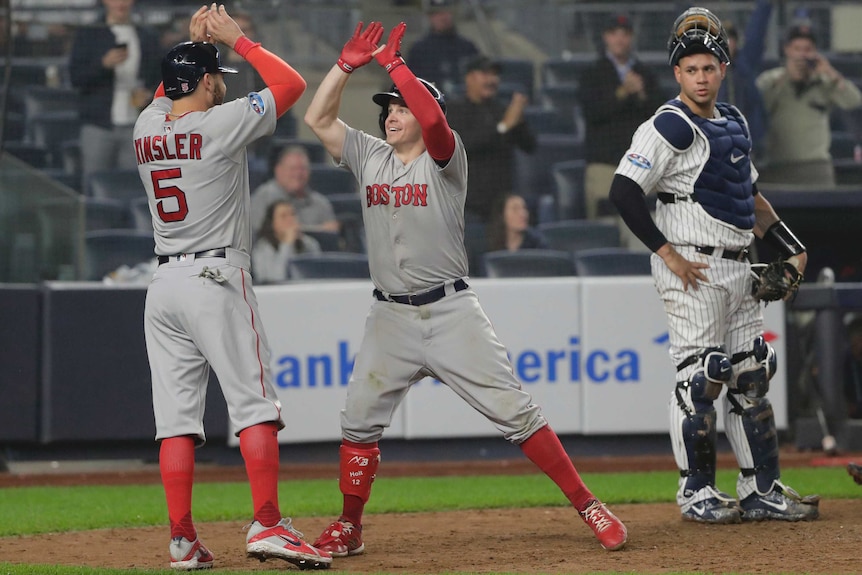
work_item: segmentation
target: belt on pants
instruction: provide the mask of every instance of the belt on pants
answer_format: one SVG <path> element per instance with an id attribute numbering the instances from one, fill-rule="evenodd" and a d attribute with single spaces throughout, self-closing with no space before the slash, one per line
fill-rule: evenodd
<path id="1" fill-rule="evenodd" d="M 215 249 L 207 250 L 190 254 L 183 253 L 168 256 L 162 255 L 158 256 L 158 264 L 161 265 L 173 261 L 184 261 L 189 255 L 193 255 L 195 259 L 200 258 L 222 258 L 226 257 L 226 248 L 219 248 Z"/>
<path id="2" fill-rule="evenodd" d="M 443 298 L 446 294 L 446 286 L 442 285 L 428 291 L 413 295 L 387 295 L 375 288 L 373 292 L 374 297 L 380 301 L 388 301 L 407 305 L 420 306 L 433 303 Z M 462 279 L 458 279 L 452 285 L 455 292 L 463 291 L 469 287 L 467 283 Z"/>
<path id="3" fill-rule="evenodd" d="M 746 260 L 749 252 L 748 248 L 737 251 L 729 250 L 730 249 L 711 246 L 693 246 L 696 252 L 703 254 L 736 261 L 741 261 Z"/>

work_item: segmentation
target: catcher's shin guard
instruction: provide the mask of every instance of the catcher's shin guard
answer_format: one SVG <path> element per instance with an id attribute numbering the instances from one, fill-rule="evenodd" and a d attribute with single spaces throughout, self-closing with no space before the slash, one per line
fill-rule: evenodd
<path id="1" fill-rule="evenodd" d="M 670 427 L 671 442 L 676 462 L 680 471 L 679 490 L 676 498 L 680 504 L 703 487 L 715 485 L 716 459 L 716 412 L 711 400 L 693 399 L 692 387 L 687 387 L 688 382 L 681 382 L 673 392 L 669 405 Z"/>
<path id="2" fill-rule="evenodd" d="M 364 449 L 342 444 L 340 448 L 340 473 L 339 484 L 342 494 L 359 497 L 365 503 L 369 499 L 372 485 L 380 462 L 380 451 L 375 442 L 372 447 Z"/>
<path id="3" fill-rule="evenodd" d="M 740 466 L 740 472 L 737 483 L 737 494 L 740 501 L 755 491 L 761 495 L 769 493 L 780 476 L 777 432 L 772 407 L 767 397 L 750 398 L 735 390 L 729 390 L 723 400 L 725 419 L 725 431 Z"/>

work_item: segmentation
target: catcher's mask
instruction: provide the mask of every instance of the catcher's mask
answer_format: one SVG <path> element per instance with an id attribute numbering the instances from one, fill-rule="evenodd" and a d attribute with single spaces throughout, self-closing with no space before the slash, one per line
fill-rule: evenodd
<path id="1" fill-rule="evenodd" d="M 237 73 L 237 69 L 222 66 L 218 49 L 215 45 L 205 42 L 193 42 L 189 41 L 178 44 L 171 49 L 161 62 L 162 79 L 165 93 L 170 99 L 175 100 L 194 92 L 200 80 L 207 73 Z"/>
<path id="2" fill-rule="evenodd" d="M 388 106 L 391 99 L 404 99 L 397 87 L 393 84 L 389 91 L 376 93 L 372 98 L 373 102 L 381 107 L 378 124 L 381 131 L 385 137 L 385 122 L 388 115 Z M 440 106 L 445 115 L 447 109 L 444 95 L 438 88 L 431 83 L 421 78 L 417 78 L 429 91 Z"/>
<path id="3" fill-rule="evenodd" d="M 707 9 L 699 7 L 692 7 L 681 14 L 674 23 L 667 46 L 668 50 L 668 61 L 671 66 L 676 66 L 681 58 L 693 54 L 702 53 L 711 54 L 717 57 L 721 63 L 730 64 L 728 36 L 719 19 Z"/>

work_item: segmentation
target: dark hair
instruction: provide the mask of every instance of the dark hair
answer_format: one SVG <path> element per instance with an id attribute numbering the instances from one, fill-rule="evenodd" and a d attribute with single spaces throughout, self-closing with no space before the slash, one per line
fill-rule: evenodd
<path id="1" fill-rule="evenodd" d="M 258 237 L 268 242 L 273 248 L 278 249 L 280 242 L 273 229 L 274 214 L 278 206 L 283 205 L 289 206 L 295 213 L 295 209 L 291 203 L 285 199 L 281 199 L 275 201 L 268 206 L 262 226 L 259 232 Z M 301 233 L 294 242 L 294 246 L 297 253 L 301 253 L 305 251 L 305 247 Z"/>
<path id="2" fill-rule="evenodd" d="M 507 193 L 496 201 L 493 207 L 488 225 L 486 229 L 488 249 L 490 251 L 502 250 L 507 248 L 507 233 L 505 219 L 505 208 L 507 203 L 510 198 L 519 197 L 519 195 L 514 193 Z"/>

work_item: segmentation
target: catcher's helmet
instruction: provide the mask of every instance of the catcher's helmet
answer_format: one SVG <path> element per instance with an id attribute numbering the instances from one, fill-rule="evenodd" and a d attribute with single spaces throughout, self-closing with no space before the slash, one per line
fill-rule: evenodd
<path id="1" fill-rule="evenodd" d="M 385 134 L 385 122 L 388 115 L 388 106 L 391 99 L 404 99 L 397 87 L 393 84 L 389 91 L 376 93 L 372 98 L 373 102 L 382 107 L 379 117 L 379 125 L 381 132 Z M 429 91 L 440 106 L 444 114 L 446 113 L 446 104 L 444 95 L 438 88 L 431 83 L 421 78 L 417 78 Z"/>
<path id="2" fill-rule="evenodd" d="M 205 42 L 189 42 L 179 43 L 171 49 L 163 59 L 161 65 L 163 84 L 166 96 L 175 100 L 193 92 L 205 73 L 237 73 L 236 69 L 222 66 L 218 50 L 215 45 Z"/>
<path id="3" fill-rule="evenodd" d="M 671 66 L 675 66 L 682 57 L 698 53 L 704 53 L 711 54 L 717 57 L 721 63 L 730 64 L 728 36 L 719 19 L 707 9 L 699 7 L 692 7 L 681 14 L 674 23 L 668 42 L 668 61 Z"/>

